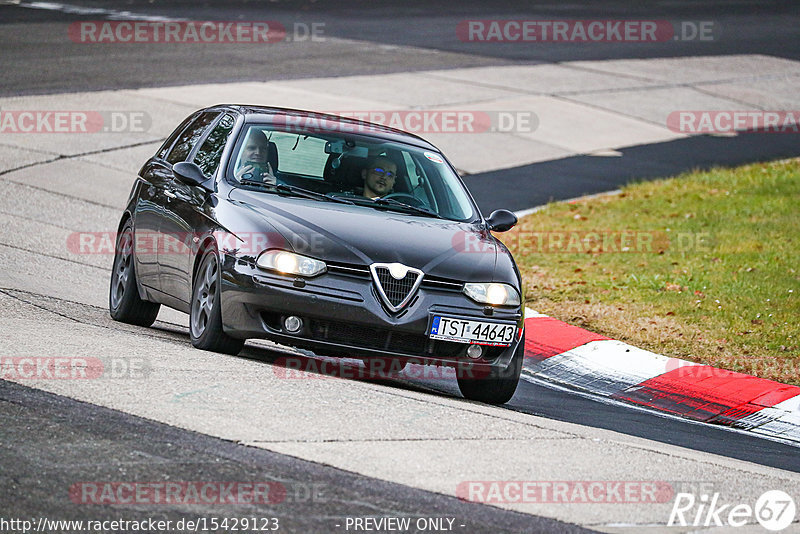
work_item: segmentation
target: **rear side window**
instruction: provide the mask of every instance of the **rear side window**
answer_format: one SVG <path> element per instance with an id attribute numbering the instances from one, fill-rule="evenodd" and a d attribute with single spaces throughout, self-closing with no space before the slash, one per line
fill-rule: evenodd
<path id="1" fill-rule="evenodd" d="M 166 159 L 169 163 L 174 164 L 180 162 L 185 161 L 194 146 L 201 137 L 207 127 L 217 116 L 219 112 L 205 112 L 200 115 L 179 137 Z"/>
<path id="2" fill-rule="evenodd" d="M 170 135 L 160 148 L 157 154 L 158 158 L 164 159 L 169 152 L 174 143 L 177 138 L 196 117 L 198 114 L 192 114 L 183 121 Z"/>
<path id="3" fill-rule="evenodd" d="M 231 131 L 235 123 L 234 117 L 226 113 L 220 120 L 211 132 L 202 145 L 195 156 L 194 161 L 202 170 L 205 175 L 210 177 L 214 175 L 220 163 L 222 154 Z"/>

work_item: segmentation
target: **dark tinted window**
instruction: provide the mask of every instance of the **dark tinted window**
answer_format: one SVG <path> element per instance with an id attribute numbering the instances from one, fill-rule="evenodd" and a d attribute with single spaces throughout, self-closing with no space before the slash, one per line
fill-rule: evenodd
<path id="1" fill-rule="evenodd" d="M 211 132 L 202 145 L 195 156 L 194 161 L 203 171 L 206 176 L 213 176 L 219 165 L 223 151 L 231 131 L 235 123 L 235 118 L 226 113 L 220 120 Z"/>
<path id="2" fill-rule="evenodd" d="M 174 164 L 185 160 L 190 153 L 193 147 L 202 136 L 206 128 L 217 116 L 219 112 L 205 112 L 200 115 L 179 137 L 175 145 L 170 152 L 166 159 L 169 163 Z"/>
<path id="3" fill-rule="evenodd" d="M 159 150 L 156 156 L 160 158 L 165 158 L 176 139 L 186 128 L 192 121 L 197 115 L 196 114 L 192 114 L 183 121 L 178 128 L 175 129 L 169 137 L 164 143 Z"/>

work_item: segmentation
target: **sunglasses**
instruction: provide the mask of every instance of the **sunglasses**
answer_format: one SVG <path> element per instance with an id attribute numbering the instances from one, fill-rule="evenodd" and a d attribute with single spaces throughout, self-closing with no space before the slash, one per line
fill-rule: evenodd
<path id="1" fill-rule="evenodd" d="M 373 172 L 381 176 L 384 176 L 389 179 L 393 179 L 396 178 L 397 174 L 395 172 L 389 171 L 379 167 L 374 167 L 371 172 Z"/>

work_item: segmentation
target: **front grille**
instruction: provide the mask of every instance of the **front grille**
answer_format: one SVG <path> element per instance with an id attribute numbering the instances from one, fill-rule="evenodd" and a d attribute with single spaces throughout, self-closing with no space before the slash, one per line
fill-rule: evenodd
<path id="1" fill-rule="evenodd" d="M 364 265 L 352 264 L 346 264 L 327 262 L 327 271 L 330 273 L 340 274 L 362 278 L 369 278 L 370 274 L 369 267 Z"/>
<path id="2" fill-rule="evenodd" d="M 429 339 L 425 334 L 417 334 L 340 322 L 306 318 L 305 320 L 308 327 L 294 337 L 315 341 L 322 341 L 357 348 L 381 350 L 413 356 L 456 359 L 464 359 L 468 344 Z M 283 315 L 262 311 L 261 316 L 266 325 L 281 332 Z M 485 347 L 484 359 L 491 360 L 499 355 L 506 347 Z"/>
<path id="3" fill-rule="evenodd" d="M 454 358 L 463 358 L 468 344 L 458 343 L 436 340 L 431 340 L 426 336 L 332 321 L 318 320 L 310 320 L 310 338 L 315 340 L 324 341 L 357 347 L 382 350 L 398 353 L 425 357 Z M 503 351 L 506 347 L 485 347 L 484 359 L 492 360 Z"/>
<path id="4" fill-rule="evenodd" d="M 373 349 L 388 350 L 395 352 L 411 354 L 421 354 L 425 352 L 428 340 L 427 336 L 407 333 L 330 321 L 312 320 L 310 324 L 310 332 L 313 339 Z"/>
<path id="5" fill-rule="evenodd" d="M 389 268 L 385 267 L 376 267 L 375 272 L 377 276 L 378 282 L 381 286 L 386 297 L 391 305 L 397 307 L 406 299 L 414 288 L 420 274 L 410 271 L 407 272 L 405 277 L 398 280 L 391 275 Z"/>
<path id="6" fill-rule="evenodd" d="M 462 290 L 464 283 L 462 282 L 444 278 L 430 276 L 426 274 L 421 284 L 424 287 L 433 289 L 455 291 L 459 292 Z"/>
<path id="7" fill-rule="evenodd" d="M 327 262 L 327 269 L 328 273 L 348 276 L 360 278 L 370 278 L 370 271 L 369 267 L 365 265 L 344 263 Z M 425 274 L 421 283 L 421 287 L 432 289 L 454 291 L 461 292 L 464 282 L 457 280 L 429 275 Z"/>

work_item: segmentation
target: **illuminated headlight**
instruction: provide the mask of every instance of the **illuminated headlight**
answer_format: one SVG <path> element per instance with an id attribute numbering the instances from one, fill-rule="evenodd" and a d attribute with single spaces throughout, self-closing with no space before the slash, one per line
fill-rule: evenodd
<path id="1" fill-rule="evenodd" d="M 520 298 L 518 293 L 515 288 L 507 284 L 497 283 L 466 283 L 463 288 L 463 292 L 474 301 L 482 304 L 515 306 L 520 304 Z"/>
<path id="2" fill-rule="evenodd" d="M 260 268 L 276 271 L 281 273 L 308 277 L 312 277 L 320 274 L 326 271 L 326 264 L 318 260 L 286 251 L 278 250 L 269 250 L 260 254 L 256 262 Z"/>

